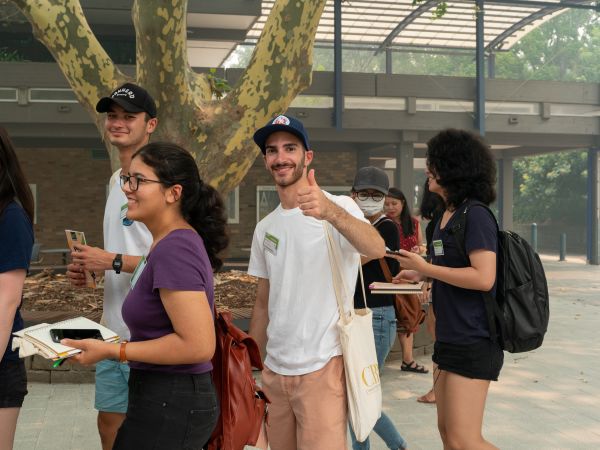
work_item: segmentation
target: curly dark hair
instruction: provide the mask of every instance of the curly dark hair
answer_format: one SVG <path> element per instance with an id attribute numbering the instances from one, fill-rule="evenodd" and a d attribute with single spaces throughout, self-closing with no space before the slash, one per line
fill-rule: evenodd
<path id="1" fill-rule="evenodd" d="M 225 205 L 219 192 L 201 179 L 194 159 L 189 152 L 175 144 L 166 142 L 156 142 L 147 144 L 135 153 L 132 158 L 140 157 L 145 164 L 152 168 L 163 185 L 170 186 L 177 184 L 182 185 L 181 204 L 181 212 L 185 220 L 196 230 L 203 240 L 211 265 L 216 272 L 224 264 L 218 254 L 228 246 L 229 240 Z"/>
<path id="2" fill-rule="evenodd" d="M 394 187 L 389 188 L 387 196 L 394 198 L 402 202 L 402 210 L 400 214 L 399 221 L 402 228 L 402 232 L 403 236 L 411 236 L 415 232 L 414 227 L 411 210 L 408 204 L 405 196 L 401 190 Z"/>
<path id="3" fill-rule="evenodd" d="M 421 201 L 419 208 L 420 213 L 423 218 L 428 220 L 432 220 L 435 214 L 439 211 L 444 209 L 444 203 L 442 197 L 435 193 L 429 190 L 429 184 L 428 180 L 426 180 L 423 187 L 423 193 Z"/>
<path id="4" fill-rule="evenodd" d="M 446 207 L 455 208 L 468 198 L 478 200 L 488 205 L 494 201 L 496 197 L 495 185 L 496 181 L 496 165 L 488 144 L 478 135 L 469 131 L 454 129 L 447 129 L 442 131 L 427 142 L 428 149 L 426 155 L 428 169 L 435 178 L 437 183 L 446 191 Z"/>

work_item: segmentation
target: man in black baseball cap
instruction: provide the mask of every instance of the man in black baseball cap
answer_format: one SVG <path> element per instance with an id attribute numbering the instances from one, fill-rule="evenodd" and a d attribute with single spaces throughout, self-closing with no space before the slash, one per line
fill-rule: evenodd
<path id="1" fill-rule="evenodd" d="M 131 83 L 126 83 L 113 91 L 110 97 L 104 97 L 100 99 L 96 106 L 96 111 L 102 113 L 106 113 L 110 111 L 112 103 L 115 103 L 122 107 L 126 112 L 131 112 L 136 113 L 141 112 L 145 112 L 152 118 L 156 118 L 157 114 L 156 106 L 154 100 L 146 90 L 139 86 Z"/>

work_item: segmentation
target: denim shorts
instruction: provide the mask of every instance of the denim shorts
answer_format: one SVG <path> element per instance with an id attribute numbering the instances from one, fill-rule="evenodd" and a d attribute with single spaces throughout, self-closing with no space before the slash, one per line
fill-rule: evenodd
<path id="1" fill-rule="evenodd" d="M 126 414 L 128 403 L 128 392 L 129 366 L 114 360 L 102 360 L 96 364 L 95 387 L 95 409 L 101 412 L 121 413 Z"/>
<path id="2" fill-rule="evenodd" d="M 219 415 L 219 410 L 217 397 L 210 373 L 198 374 L 182 374 L 131 369 L 129 381 L 129 404 L 125 419 L 117 434 L 113 450 L 144 449 L 144 450 L 201 449 L 207 442 L 214 428 Z"/>
<path id="3" fill-rule="evenodd" d="M 499 345 L 488 339 L 483 340 L 470 344 L 453 344 L 436 341 L 434 347 L 433 361 L 437 364 L 440 370 L 445 370 L 468 378 L 486 380 L 497 381 L 501 369 L 503 365 L 504 355 L 502 350 Z"/>
<path id="4" fill-rule="evenodd" d="M 27 393 L 27 378 L 25 366 L 23 360 L 5 360 L 0 363 L 0 408 L 19 408 L 23 405 L 24 398 Z"/>

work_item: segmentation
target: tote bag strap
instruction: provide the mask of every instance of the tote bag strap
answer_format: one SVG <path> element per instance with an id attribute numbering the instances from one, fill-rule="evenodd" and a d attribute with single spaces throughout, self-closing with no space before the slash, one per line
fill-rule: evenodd
<path id="1" fill-rule="evenodd" d="M 348 323 L 348 319 L 344 307 L 343 299 L 347 297 L 347 293 L 340 267 L 341 267 L 340 262 L 341 259 L 338 253 L 337 248 L 332 236 L 331 226 L 327 221 L 322 221 L 325 232 L 329 258 L 332 274 L 333 283 L 340 316 L 343 318 L 344 323 Z M 362 267 L 359 260 L 359 268 L 364 306 L 367 307 Z M 352 307 L 349 312 L 351 316 L 354 314 L 354 310 Z"/>

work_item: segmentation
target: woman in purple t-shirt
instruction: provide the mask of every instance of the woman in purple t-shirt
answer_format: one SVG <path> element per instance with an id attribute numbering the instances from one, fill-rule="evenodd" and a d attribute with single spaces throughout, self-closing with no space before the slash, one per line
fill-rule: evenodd
<path id="1" fill-rule="evenodd" d="M 147 257 L 143 258 L 132 276 L 131 288 L 122 308 L 123 317 L 131 332 L 131 342 L 115 344 L 92 340 L 73 341 L 65 340 L 64 344 L 83 349 L 82 353 L 73 359 L 85 365 L 109 358 L 129 362 L 131 369 L 129 384 L 129 404 L 126 417 L 116 437 L 113 449 L 147 448 L 176 449 L 199 449 L 208 441 L 218 417 L 218 403 L 211 377 L 211 361 L 215 348 L 215 335 L 212 310 L 214 302 L 213 272 L 223 264 L 218 255 L 228 244 L 224 203 L 216 190 L 201 180 L 194 160 L 188 152 L 174 144 L 157 142 L 146 145 L 133 156 L 129 174 L 121 176 L 121 184 L 128 200 L 127 219 L 142 221 L 152 233 L 153 242 Z"/>
<path id="2" fill-rule="evenodd" d="M 428 263 L 416 254 L 403 251 L 399 259 L 403 268 L 412 269 L 400 272 L 402 277 L 415 279 L 425 277 L 433 278 L 432 296 L 436 319 L 436 337 L 433 360 L 438 366 L 434 374 L 434 386 L 440 434 L 445 448 L 463 448 L 496 449 L 482 437 L 483 414 L 490 381 L 497 380 L 503 361 L 503 351 L 490 334 L 482 291 L 495 291 L 496 273 L 497 231 L 495 219 L 482 207 L 470 207 L 466 218 L 465 247 L 469 260 L 467 262 L 452 233 L 453 226 L 471 200 L 477 200 L 488 205 L 495 200 L 496 167 L 490 149 L 481 138 L 468 131 L 448 129 L 441 132 L 428 142 L 427 159 L 427 173 L 430 191 L 439 194 L 444 201 L 445 211 L 434 231 L 429 251 L 433 261 Z"/>

